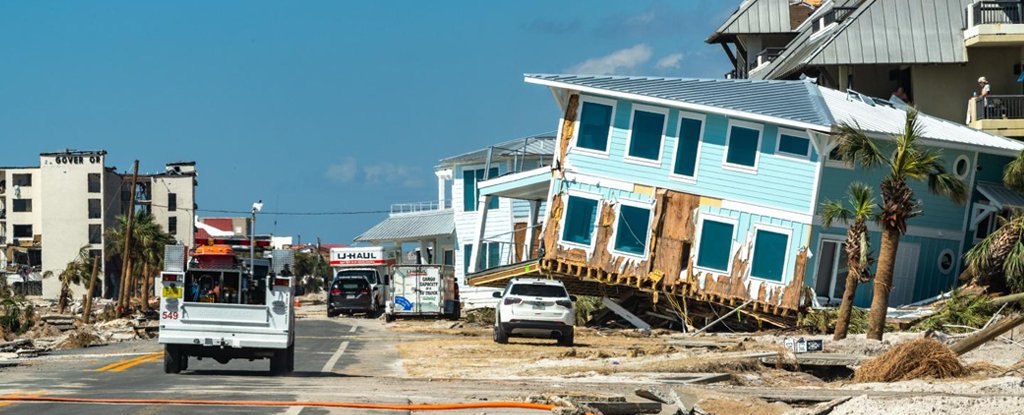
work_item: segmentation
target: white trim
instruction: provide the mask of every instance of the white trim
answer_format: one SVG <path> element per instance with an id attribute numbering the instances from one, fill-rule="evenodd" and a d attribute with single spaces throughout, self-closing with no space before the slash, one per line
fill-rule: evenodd
<path id="1" fill-rule="evenodd" d="M 821 134 L 810 130 L 806 130 L 811 141 L 811 143 L 818 155 L 818 159 L 816 162 L 815 174 L 813 182 L 811 204 L 808 209 L 808 213 L 812 219 L 816 212 L 818 204 L 818 199 L 820 195 L 821 181 L 825 165 L 825 161 L 821 153 L 819 145 L 819 141 Z M 828 136 L 826 135 L 826 141 Z"/>
<path id="2" fill-rule="evenodd" d="M 820 232 L 817 245 L 818 253 L 812 273 L 814 277 L 811 289 L 815 291 L 815 295 L 819 297 L 816 291 L 818 279 L 820 276 L 818 272 L 820 268 L 820 262 L 823 256 L 823 245 L 826 241 L 835 243 L 839 246 L 839 250 L 842 250 L 846 239 L 845 235 L 821 233 Z M 828 276 L 831 280 L 826 298 L 830 301 L 836 299 L 831 296 L 835 291 L 835 285 L 838 280 L 838 274 L 839 260 L 842 255 L 838 251 L 834 253 L 833 264 Z"/>
<path id="3" fill-rule="evenodd" d="M 654 202 L 644 203 L 626 199 L 620 199 L 615 207 L 615 225 L 609 238 L 608 245 L 608 251 L 618 255 L 644 260 L 648 259 L 650 252 L 650 242 L 653 229 L 652 225 L 654 208 Z M 616 238 L 621 217 L 621 209 L 622 205 L 643 209 L 648 211 L 648 218 L 647 231 L 643 241 L 644 247 L 644 253 L 640 255 L 635 254 L 618 250 L 615 246 Z"/>
<path id="4" fill-rule="evenodd" d="M 971 172 L 972 164 L 967 155 L 962 154 L 956 158 L 953 164 L 953 171 L 956 176 L 962 180 L 966 180 L 970 176 Z M 963 160 L 966 164 L 965 172 L 961 175 L 957 170 L 957 165 Z"/>
<path id="5" fill-rule="evenodd" d="M 942 274 L 946 275 L 950 274 L 957 264 L 956 256 L 952 249 L 946 248 L 938 254 L 937 263 L 937 268 Z M 947 254 L 950 255 L 951 261 L 949 269 L 944 270 L 942 266 L 942 257 Z"/>
<path id="6" fill-rule="evenodd" d="M 617 102 L 613 99 L 604 98 L 581 94 L 579 94 L 578 106 L 577 111 L 578 111 L 574 125 L 573 135 L 571 139 L 569 149 L 573 151 L 598 157 L 607 158 L 609 155 L 612 137 L 612 132 L 615 127 L 615 119 L 617 108 Z M 583 105 L 588 102 L 612 107 L 609 122 L 608 134 L 606 139 L 605 148 L 603 151 L 578 146 L 578 138 L 580 131 L 581 122 L 583 117 Z"/>
<path id="7" fill-rule="evenodd" d="M 662 163 L 662 156 L 664 145 L 667 140 L 666 132 L 668 123 L 669 111 L 667 108 L 651 106 L 640 104 L 633 104 L 631 109 L 625 146 L 625 151 L 623 155 L 623 159 L 625 163 L 636 164 L 647 166 L 661 167 Z M 657 157 L 655 160 L 630 155 L 630 148 L 632 141 L 634 119 L 637 111 L 641 111 L 649 113 L 662 115 L 663 119 L 657 152 Z"/>
<path id="8" fill-rule="evenodd" d="M 568 189 L 563 196 L 564 199 L 563 204 L 564 208 L 562 217 L 559 223 L 558 243 L 570 247 L 574 247 L 584 249 L 587 253 L 589 257 L 593 252 L 596 240 L 596 236 L 599 226 L 598 226 L 601 216 L 602 195 L 576 189 Z M 589 245 L 564 240 L 564 230 L 567 221 L 569 210 L 569 196 L 592 200 L 596 202 L 596 208 L 595 216 L 591 232 Z"/>
<path id="9" fill-rule="evenodd" d="M 723 151 L 722 168 L 728 170 L 732 170 L 745 173 L 756 174 L 759 163 L 760 153 L 764 132 L 764 125 L 737 120 L 730 119 L 728 123 L 725 146 Z M 734 127 L 756 130 L 758 134 L 757 141 L 755 148 L 755 158 L 753 167 L 739 164 L 735 164 L 728 162 L 728 158 L 732 132 Z"/>
<path id="10" fill-rule="evenodd" d="M 903 235 L 916 237 L 956 241 L 961 240 L 964 235 L 962 231 L 954 229 L 941 229 L 917 226 L 907 226 L 907 232 Z M 872 232 L 881 232 L 880 226 L 873 221 L 866 223 L 868 230 Z M 820 216 L 815 214 L 814 225 L 826 229 Z M 840 223 L 833 223 L 830 228 L 847 229 L 847 226 Z"/>
<path id="11" fill-rule="evenodd" d="M 705 129 L 707 122 L 705 114 L 692 113 L 692 112 L 679 111 L 678 114 L 675 146 L 672 151 L 672 158 L 669 173 L 669 178 L 691 184 L 695 184 L 700 164 L 700 159 L 705 133 Z M 693 175 L 689 176 L 678 174 L 675 172 L 678 159 L 678 153 L 682 136 L 682 123 L 684 119 L 696 120 L 701 122 L 698 138 L 698 143 L 695 156 L 695 163 Z"/>
<path id="12" fill-rule="evenodd" d="M 813 146 L 810 137 L 806 131 L 801 131 L 782 128 L 778 128 L 776 136 L 775 155 L 781 157 L 798 160 L 809 161 L 812 151 Z M 780 150 L 782 135 L 787 135 L 793 137 L 806 139 L 808 141 L 807 146 L 807 151 L 802 155 L 794 153 L 784 152 Z"/>
<path id="13" fill-rule="evenodd" d="M 634 189 L 634 183 L 611 179 L 590 175 L 586 175 L 570 172 L 566 172 L 564 175 L 564 180 L 566 181 L 592 185 L 602 187 L 619 190 L 632 192 Z"/>
<path id="14" fill-rule="evenodd" d="M 697 228 L 695 236 L 695 242 L 692 246 L 691 254 L 694 258 L 694 269 L 714 273 L 723 273 L 726 275 L 731 275 L 731 267 L 737 239 L 739 220 L 731 217 L 700 212 L 698 215 Z M 716 222 L 731 224 L 733 228 L 729 252 L 727 254 L 727 270 L 718 270 L 699 266 L 699 255 L 703 232 L 704 222 L 709 219 Z"/>
<path id="15" fill-rule="evenodd" d="M 812 216 L 806 214 L 778 209 L 759 206 L 747 203 L 728 200 L 721 200 L 721 208 L 732 210 L 741 211 L 747 213 L 774 217 L 775 218 L 797 222 L 804 224 L 811 224 L 813 220 Z"/>
<path id="16" fill-rule="evenodd" d="M 534 176 L 543 173 L 550 175 L 550 166 L 541 166 L 533 169 L 525 170 L 516 173 L 503 175 L 499 175 L 499 177 L 478 182 L 478 190 L 489 187 L 503 184 Z"/>
<path id="17" fill-rule="evenodd" d="M 786 273 L 790 260 L 789 255 L 793 237 L 793 229 L 773 225 L 764 223 L 755 223 L 753 227 L 751 246 L 749 257 L 748 278 L 755 279 L 774 283 L 783 284 L 787 283 L 787 277 Z M 775 280 L 770 278 L 757 276 L 753 275 L 753 262 L 757 247 L 757 234 L 759 230 L 786 235 L 787 239 L 784 255 L 783 269 L 779 280 Z"/>
<path id="18" fill-rule="evenodd" d="M 640 102 L 685 110 L 711 113 L 740 118 L 757 122 L 762 122 L 802 129 L 812 129 L 827 132 L 831 130 L 829 126 L 797 121 L 789 119 L 729 109 L 707 105 L 696 104 L 668 99 L 651 97 L 639 94 L 627 93 L 592 87 L 571 84 L 563 82 L 539 79 L 524 75 L 524 82 L 534 84 L 561 88 L 627 100 Z"/>

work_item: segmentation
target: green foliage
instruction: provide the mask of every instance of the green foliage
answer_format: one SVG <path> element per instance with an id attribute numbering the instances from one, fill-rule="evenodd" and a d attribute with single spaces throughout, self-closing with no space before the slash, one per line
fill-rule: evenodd
<path id="1" fill-rule="evenodd" d="M 34 310 L 31 304 L 18 297 L 13 296 L 0 299 L 0 327 L 2 331 L 17 334 L 27 331 L 32 325 L 32 317 Z"/>
<path id="2" fill-rule="evenodd" d="M 947 327 L 947 325 L 980 328 L 987 323 L 998 307 L 991 304 L 989 296 L 962 293 L 958 290 L 954 290 L 949 299 L 945 301 L 935 314 L 915 325 L 912 329 L 922 331 L 932 329 L 947 332 L 958 333 L 972 331 L 962 327 Z"/>
<path id="3" fill-rule="evenodd" d="M 1024 193 L 1024 149 L 1020 154 L 1004 168 L 1003 177 L 1003 181 L 1005 186 L 1016 191 Z"/>
<path id="4" fill-rule="evenodd" d="M 800 327 L 814 334 L 829 334 L 834 332 L 838 314 L 838 308 L 828 308 L 826 309 L 814 310 L 805 315 L 800 322 Z M 851 311 L 848 333 L 855 334 L 865 333 L 867 328 L 868 320 L 868 312 L 863 309 L 854 307 Z"/>
<path id="5" fill-rule="evenodd" d="M 593 313 L 602 307 L 601 304 L 601 298 L 592 296 L 578 296 L 576 303 L 576 321 L 577 325 L 583 325 L 589 321 Z"/>

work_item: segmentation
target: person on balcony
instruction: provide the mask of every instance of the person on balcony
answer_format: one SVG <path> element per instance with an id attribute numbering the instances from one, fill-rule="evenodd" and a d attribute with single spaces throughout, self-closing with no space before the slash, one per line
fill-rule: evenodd
<path id="1" fill-rule="evenodd" d="M 980 117 L 982 119 L 990 119 L 994 117 L 995 113 L 995 109 L 989 99 L 989 95 L 991 94 L 991 86 L 988 82 L 986 76 L 980 76 L 977 81 L 979 87 L 979 91 L 974 93 L 975 97 L 975 104 L 983 107 L 983 112 L 979 111 Z"/>
<path id="2" fill-rule="evenodd" d="M 991 90 L 991 86 L 987 81 L 986 77 L 982 76 L 978 78 L 979 91 L 978 96 L 985 98 L 990 94 Z"/>
<path id="3" fill-rule="evenodd" d="M 898 86 L 892 93 L 889 101 L 894 107 L 905 110 L 911 106 L 909 97 L 906 92 L 902 86 Z"/>

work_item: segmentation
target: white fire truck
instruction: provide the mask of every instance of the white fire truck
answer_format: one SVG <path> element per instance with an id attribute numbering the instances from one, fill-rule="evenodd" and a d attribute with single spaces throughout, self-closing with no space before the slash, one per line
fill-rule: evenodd
<path id="1" fill-rule="evenodd" d="M 188 368 L 189 357 L 210 358 L 224 364 L 233 359 L 270 359 L 270 371 L 277 375 L 292 372 L 294 362 L 294 325 L 293 280 L 290 268 L 294 263 L 291 250 L 274 250 L 271 259 L 242 259 L 237 256 L 232 246 L 248 248 L 249 242 L 243 239 L 213 241 L 188 253 L 183 245 L 168 245 L 165 250 L 165 268 L 160 277 L 160 321 L 159 342 L 165 346 L 164 369 L 166 373 L 177 373 Z M 269 245 L 269 240 L 256 240 L 262 249 Z"/>

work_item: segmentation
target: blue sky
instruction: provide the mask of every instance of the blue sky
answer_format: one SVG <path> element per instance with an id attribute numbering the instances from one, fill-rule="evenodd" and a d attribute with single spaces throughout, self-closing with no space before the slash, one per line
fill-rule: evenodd
<path id="1" fill-rule="evenodd" d="M 702 41 L 740 2 L 690 0 L 686 1 L 544 1 L 484 2 L 354 1 L 0 2 L 0 143 L 0 166 L 37 164 L 39 151 L 107 149 L 109 164 L 125 171 L 137 157 L 143 171 L 156 172 L 168 161 L 195 160 L 200 173 L 197 194 L 200 209 L 246 209 L 255 199 L 263 199 L 267 211 L 345 211 L 386 210 L 391 203 L 436 199 L 436 180 L 431 169 L 439 159 L 501 141 L 556 128 L 558 112 L 547 88 L 522 83 L 522 73 L 598 73 L 719 78 L 730 68 L 721 48 Z M 344 243 L 384 217 L 377 215 L 309 217 L 262 216 L 257 231 Z"/>

